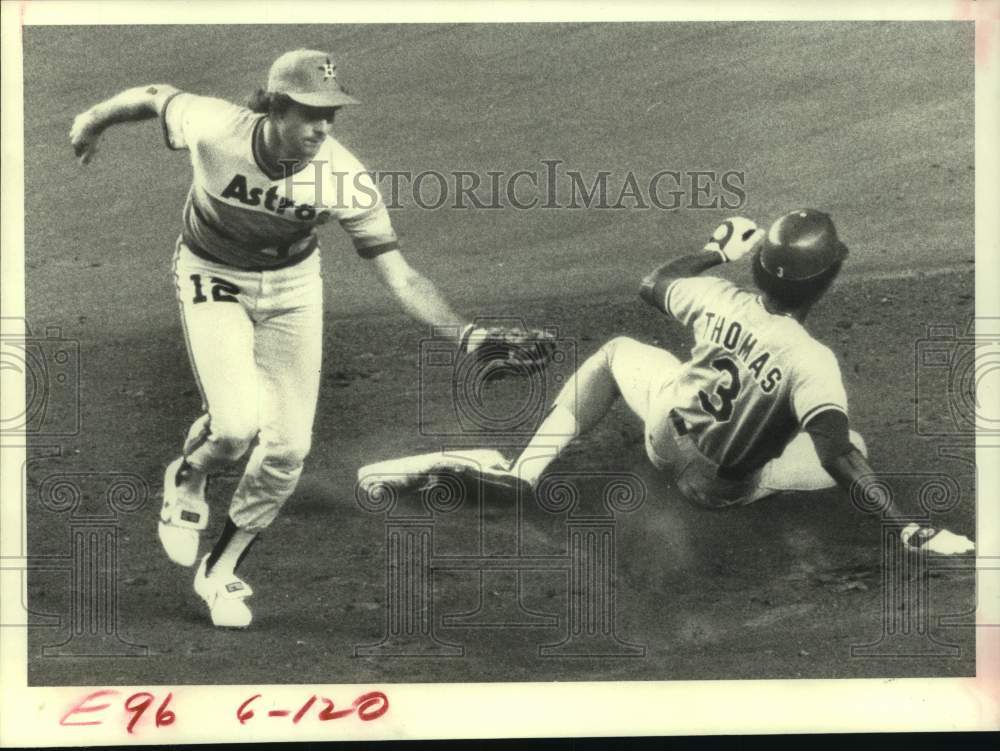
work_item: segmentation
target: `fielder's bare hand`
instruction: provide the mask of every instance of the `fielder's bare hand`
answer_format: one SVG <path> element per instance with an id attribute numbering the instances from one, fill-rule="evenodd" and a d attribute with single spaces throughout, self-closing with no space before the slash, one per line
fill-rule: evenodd
<path id="1" fill-rule="evenodd" d="M 963 535 L 956 534 L 944 529 L 939 530 L 932 527 L 923 527 L 913 522 L 903 529 L 901 533 L 901 541 L 908 550 L 915 551 L 925 550 L 936 555 L 959 555 L 973 553 L 976 549 L 973 541 Z"/>
<path id="2" fill-rule="evenodd" d="M 99 139 L 103 129 L 99 127 L 97 120 L 89 110 L 75 117 L 70 132 L 70 141 L 76 156 L 81 164 L 88 164 L 95 156 Z"/>
<path id="3" fill-rule="evenodd" d="M 747 218 L 737 216 L 725 220 L 716 228 L 710 240 L 702 249 L 718 252 L 726 263 L 738 260 L 750 252 L 765 233 L 755 222 Z"/>

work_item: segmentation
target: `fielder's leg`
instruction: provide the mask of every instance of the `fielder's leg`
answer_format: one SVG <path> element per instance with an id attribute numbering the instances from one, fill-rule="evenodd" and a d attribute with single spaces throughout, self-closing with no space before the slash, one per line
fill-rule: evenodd
<path id="1" fill-rule="evenodd" d="M 616 337 L 605 344 L 594 354 L 590 356 L 564 386 L 542 424 L 511 469 L 511 473 L 534 486 L 545 469 L 569 444 L 574 438 L 590 430 L 610 410 L 620 394 L 631 409 L 645 424 L 648 420 L 651 399 L 667 384 L 672 381 L 680 362 L 676 357 L 662 348 L 646 345 L 627 337 Z"/>
<path id="2" fill-rule="evenodd" d="M 236 572 L 259 533 L 271 524 L 296 487 L 311 444 L 312 428 L 318 394 L 322 354 L 322 289 L 317 258 L 290 269 L 265 273 L 264 286 L 270 288 L 269 300 L 260 307 L 255 334 L 255 348 L 259 389 L 260 430 L 258 444 L 251 453 L 245 472 L 235 492 L 224 530 L 198 572 L 206 582 L 201 588 L 218 593 L 218 608 L 226 608 L 226 613 L 213 613 L 213 620 L 219 625 L 248 625 L 252 616 L 244 601 L 251 591 Z M 226 598 L 233 586 L 237 588 L 236 596 Z"/>
<path id="3" fill-rule="evenodd" d="M 246 273 L 202 261 L 180 244 L 175 259 L 175 283 L 184 334 L 192 369 L 201 393 L 205 412 L 191 427 L 182 455 L 168 466 L 164 478 L 164 500 L 158 530 L 160 540 L 169 557 L 180 565 L 191 566 L 197 559 L 200 533 L 207 526 L 209 509 L 204 497 L 207 476 L 244 455 L 257 430 L 257 388 L 253 349 L 253 325 L 244 304 L 249 292 L 219 300 L 212 293 L 212 287 L 219 279 L 238 287 L 248 286 Z"/>
<path id="4" fill-rule="evenodd" d="M 767 463 L 762 469 L 755 489 L 749 500 L 755 501 L 776 493 L 788 491 L 810 491 L 834 487 L 837 483 L 822 467 L 811 437 L 804 431 L 796 435 L 780 456 Z M 867 458 L 868 454 L 866 443 L 860 434 L 852 430 L 849 434 L 850 442 Z"/>

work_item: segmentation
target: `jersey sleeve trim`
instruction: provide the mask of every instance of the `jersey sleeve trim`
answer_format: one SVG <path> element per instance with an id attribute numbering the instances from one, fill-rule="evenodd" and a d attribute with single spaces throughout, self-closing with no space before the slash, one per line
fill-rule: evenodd
<path id="1" fill-rule="evenodd" d="M 397 248 L 398 238 L 394 231 L 387 211 L 381 203 L 379 205 L 354 217 L 347 217 L 340 219 L 341 226 L 347 231 L 357 252 L 364 258 L 372 258 L 382 253 Z"/>
<path id="2" fill-rule="evenodd" d="M 363 210 L 359 213 L 354 215 L 342 217 L 338 220 L 341 225 L 345 230 L 349 231 L 361 226 L 366 222 L 372 220 L 383 206 L 380 203 Z"/>
<path id="3" fill-rule="evenodd" d="M 805 430 L 811 437 L 822 466 L 826 467 L 855 448 L 850 439 L 849 424 L 847 416 L 838 410 L 826 409 L 815 416 Z"/>
<path id="4" fill-rule="evenodd" d="M 179 151 L 184 149 L 174 146 L 171 140 L 166 117 L 167 110 L 170 104 L 182 91 L 175 91 L 168 96 L 164 101 L 159 114 L 164 138 L 166 145 L 170 150 Z"/>
<path id="5" fill-rule="evenodd" d="M 682 279 L 676 278 L 670 281 L 666 288 L 663 300 L 663 308 L 666 313 L 676 318 L 676 315 L 670 307 L 670 302 L 671 294 L 675 286 Z"/>
<path id="6" fill-rule="evenodd" d="M 356 248 L 358 255 L 366 260 L 370 260 L 378 256 L 391 251 L 397 250 L 399 246 L 397 241 L 391 241 L 379 245 L 367 247 L 360 247 Z"/>
<path id="7" fill-rule="evenodd" d="M 811 408 L 803 415 L 800 424 L 804 429 L 810 421 L 820 414 L 829 410 L 834 410 L 846 415 L 846 411 L 843 406 L 833 403 L 824 403 Z"/>

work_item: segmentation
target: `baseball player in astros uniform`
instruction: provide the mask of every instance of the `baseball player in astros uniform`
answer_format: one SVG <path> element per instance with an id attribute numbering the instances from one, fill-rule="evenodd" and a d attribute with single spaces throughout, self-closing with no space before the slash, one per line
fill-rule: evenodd
<path id="1" fill-rule="evenodd" d="M 666 263 L 643 279 L 639 295 L 647 303 L 691 328 L 696 342 L 686 362 L 666 351 L 622 336 L 609 341 L 585 362 L 563 388 L 532 440 L 513 464 L 480 469 L 486 481 L 511 487 L 536 486 L 542 473 L 572 439 L 594 426 L 620 395 L 645 425 L 645 451 L 655 467 L 671 474 L 683 495 L 699 505 L 715 508 L 748 503 L 780 491 L 824 489 L 836 485 L 864 493 L 879 481 L 866 461 L 866 445 L 859 434 L 849 429 L 848 404 L 837 359 L 830 349 L 811 337 L 803 324 L 810 309 L 831 284 L 848 254 L 828 214 L 805 208 L 780 217 L 766 233 L 748 219 L 737 217 L 722 223 L 703 250 Z M 948 531 L 900 523 L 903 544 L 941 554 L 961 554 L 975 549 L 971 540 Z M 698 275 L 722 263 L 736 260 L 751 252 L 756 290 L 744 290 L 724 279 Z M 891 506 L 884 511 L 889 519 L 901 519 L 900 511 Z"/>
<path id="2" fill-rule="evenodd" d="M 246 468 L 232 499 L 225 527 L 211 551 L 200 559 L 194 585 L 218 626 L 245 627 L 253 618 L 246 601 L 252 590 L 235 572 L 258 534 L 270 525 L 297 485 L 309 447 L 320 379 L 322 307 L 318 226 L 335 220 L 347 232 L 361 258 L 369 259 L 402 306 L 419 321 L 460 334 L 459 339 L 472 349 L 471 325 L 455 314 L 429 281 L 411 268 L 400 253 L 390 219 L 376 187 L 359 161 L 330 134 L 341 107 L 358 103 L 340 87 L 333 58 L 324 51 L 298 50 L 281 55 L 271 67 L 267 88 L 258 90 L 247 107 L 158 85 L 126 90 L 77 116 L 69 135 L 82 163 L 91 161 L 101 132 L 114 123 L 160 118 L 167 147 L 188 152 L 194 175 L 174 256 L 173 279 L 192 367 L 203 397 L 203 413 L 192 425 L 181 454 L 166 470 L 159 538 L 170 559 L 189 567 L 198 561 L 200 534 L 208 522 L 205 480 L 251 451 Z"/>

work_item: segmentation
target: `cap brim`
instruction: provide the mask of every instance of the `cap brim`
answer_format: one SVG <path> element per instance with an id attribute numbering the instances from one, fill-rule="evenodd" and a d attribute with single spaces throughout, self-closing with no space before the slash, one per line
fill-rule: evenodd
<path id="1" fill-rule="evenodd" d="M 347 105 L 361 104 L 360 102 L 352 97 L 343 92 L 323 92 L 303 93 L 283 92 L 291 99 L 303 105 L 314 107 L 337 107 Z"/>

